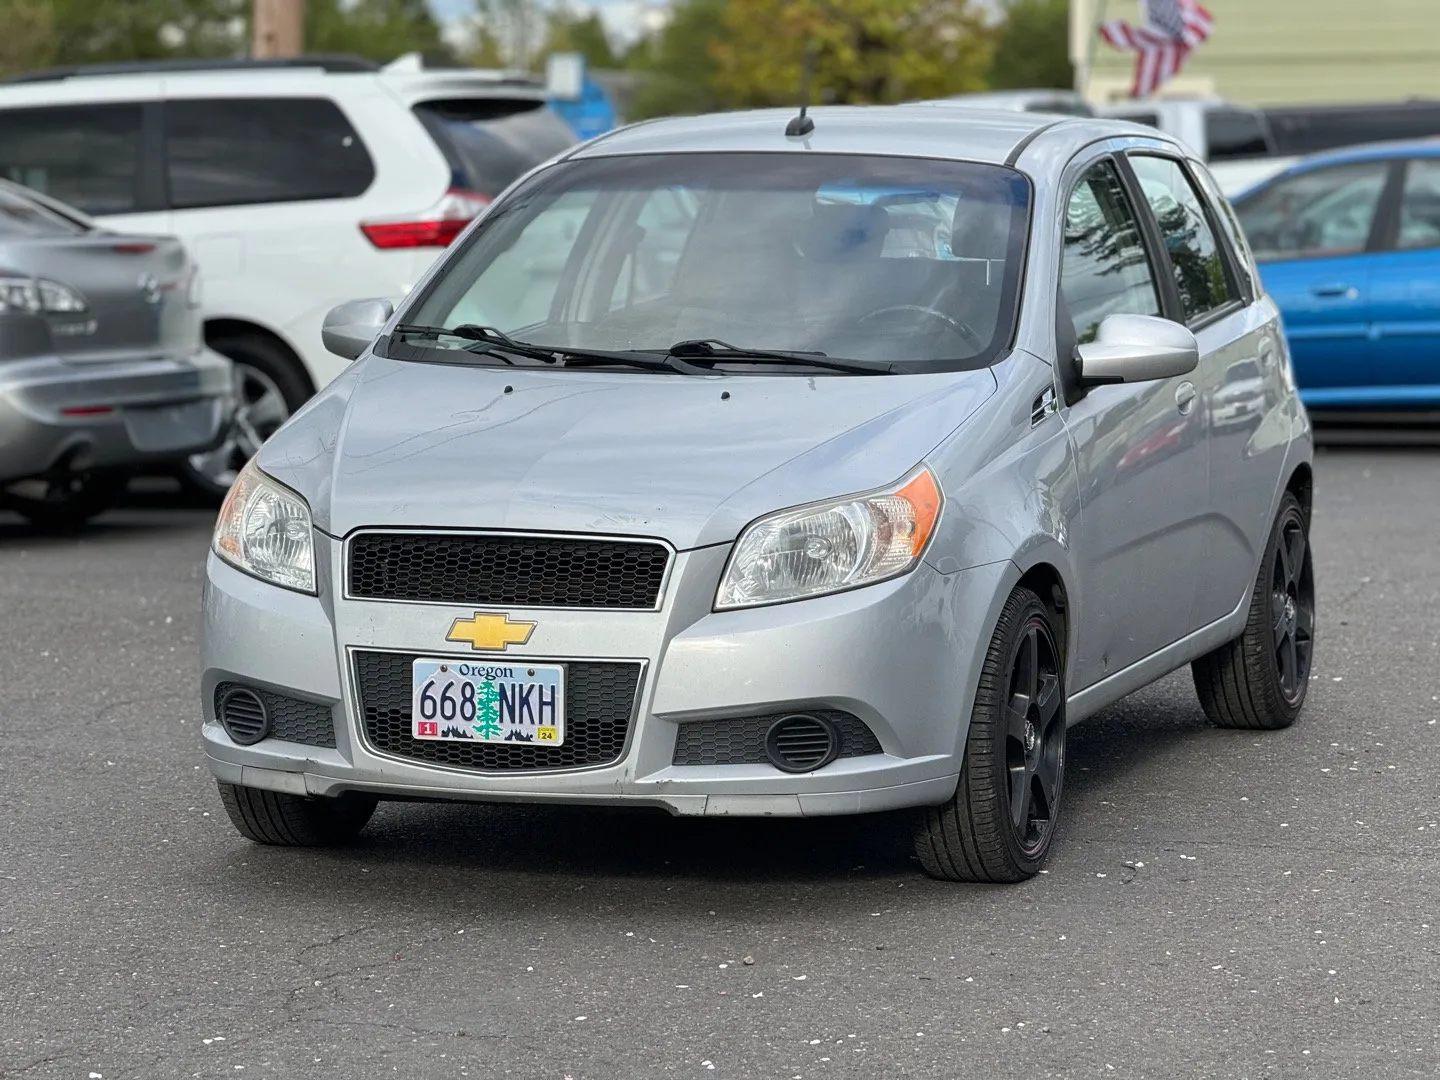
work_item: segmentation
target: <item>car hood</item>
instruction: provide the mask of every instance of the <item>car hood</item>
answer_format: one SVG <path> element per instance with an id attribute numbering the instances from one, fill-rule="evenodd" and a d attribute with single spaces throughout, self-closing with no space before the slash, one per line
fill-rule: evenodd
<path id="1" fill-rule="evenodd" d="M 585 371 L 553 371 L 403 362 L 370 355 L 322 391 L 260 450 L 258 467 L 308 499 L 318 528 L 340 537 L 359 527 L 447 527 L 659 536 L 680 550 L 730 541 L 754 517 L 789 506 L 878 487 L 899 479 L 996 391 L 991 371 L 878 377 L 820 376 L 691 376 Z"/>

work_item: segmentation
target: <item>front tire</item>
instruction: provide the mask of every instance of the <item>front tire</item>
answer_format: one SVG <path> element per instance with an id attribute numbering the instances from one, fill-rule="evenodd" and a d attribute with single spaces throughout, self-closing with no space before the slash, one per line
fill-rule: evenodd
<path id="1" fill-rule="evenodd" d="M 1063 778 L 1066 724 L 1063 655 L 1051 610 L 1029 589 L 1017 587 L 1004 605 L 983 665 L 969 727 L 965 755 L 955 795 L 942 806 L 923 808 L 916 818 L 913 835 L 915 852 L 927 874 L 943 880 L 970 882 L 1018 882 L 1034 876 L 1043 865 L 1055 832 Z"/>
<path id="2" fill-rule="evenodd" d="M 218 782 L 218 787 L 223 806 L 234 827 L 246 838 L 258 844 L 277 846 L 327 847 L 344 845 L 354 840 L 367 824 L 379 801 L 373 796 L 351 793 L 336 797 L 308 797 Z"/>
<path id="3" fill-rule="evenodd" d="M 1308 519 L 1296 496 L 1287 492 L 1282 501 L 1254 587 L 1247 622 L 1242 635 L 1192 663 L 1192 677 L 1204 713 L 1218 727 L 1257 730 L 1276 730 L 1290 726 L 1298 716 L 1306 696 L 1312 667 L 1316 608 L 1312 558 L 1308 535 Z"/>

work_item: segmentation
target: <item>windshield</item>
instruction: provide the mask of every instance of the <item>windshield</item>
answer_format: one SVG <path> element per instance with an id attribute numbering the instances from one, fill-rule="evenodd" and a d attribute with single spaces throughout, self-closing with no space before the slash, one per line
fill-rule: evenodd
<path id="1" fill-rule="evenodd" d="M 970 163 L 843 154 L 656 154 L 571 161 L 546 171 L 489 216 L 402 318 L 402 323 L 440 327 L 480 324 L 529 343 L 568 348 L 665 352 L 678 341 L 715 339 L 740 349 L 802 351 L 926 371 L 987 365 L 1007 346 L 1013 329 L 1030 194 L 1029 182 L 1011 169 Z"/>

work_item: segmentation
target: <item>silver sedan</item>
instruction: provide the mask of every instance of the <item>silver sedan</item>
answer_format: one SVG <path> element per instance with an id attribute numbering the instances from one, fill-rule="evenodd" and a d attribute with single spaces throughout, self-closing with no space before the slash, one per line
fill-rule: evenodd
<path id="1" fill-rule="evenodd" d="M 233 373 L 229 360 L 204 348 L 201 337 L 198 271 L 175 238 L 112 233 L 75 211 L 16 185 L 0 180 L 0 503 L 45 526 L 75 525 L 108 508 L 122 496 L 129 473 L 138 469 L 170 466 L 214 445 L 222 436 L 234 406 Z"/>
<path id="2" fill-rule="evenodd" d="M 266 443 L 227 497 L 207 565 L 201 702 L 205 756 L 236 829 L 261 844 L 330 844 L 354 838 L 382 798 L 650 805 L 689 815 L 823 816 L 912 808 L 916 854 L 928 873 L 957 881 L 1020 881 L 1043 866 L 1061 812 L 1067 726 L 1187 664 L 1206 714 L 1223 728 L 1280 729 L 1297 719 L 1310 678 L 1316 615 L 1309 523 L 1313 442 L 1277 317 L 1234 217 L 1204 167 L 1168 137 L 1116 121 L 916 106 L 740 114 L 649 123 L 591 141 L 525 177 L 458 241 L 400 308 L 362 300 L 331 313 L 327 345 L 357 362 Z M 1213 423 L 1240 369 L 1252 372 L 1245 409 Z"/>

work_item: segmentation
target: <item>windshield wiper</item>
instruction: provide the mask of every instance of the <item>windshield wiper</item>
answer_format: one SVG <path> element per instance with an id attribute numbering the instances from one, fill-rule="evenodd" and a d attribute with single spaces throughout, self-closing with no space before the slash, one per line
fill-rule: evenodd
<path id="1" fill-rule="evenodd" d="M 472 324 L 463 324 L 450 328 L 403 324 L 396 327 L 394 333 L 422 337 L 452 336 L 471 343 L 464 347 L 467 352 L 480 355 L 494 355 L 508 363 L 514 363 L 503 356 L 503 352 L 549 364 L 562 364 L 567 367 L 611 365 L 631 366 L 651 370 L 666 370 L 689 374 L 707 374 L 704 370 L 668 357 L 643 353 L 545 345 L 518 340 L 494 328 Z"/>
<path id="2" fill-rule="evenodd" d="M 728 362 L 747 363 L 769 363 L 805 366 L 851 374 L 893 374 L 892 365 L 829 357 L 822 351 L 749 349 L 716 339 L 688 339 L 674 343 L 667 352 L 668 356 L 691 361 L 707 361 L 712 364 Z"/>

